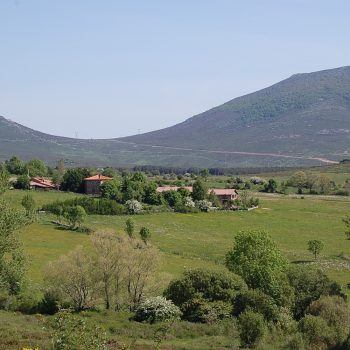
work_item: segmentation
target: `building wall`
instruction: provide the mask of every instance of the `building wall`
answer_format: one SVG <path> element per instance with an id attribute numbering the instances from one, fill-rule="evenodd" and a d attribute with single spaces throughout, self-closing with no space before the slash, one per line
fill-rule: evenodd
<path id="1" fill-rule="evenodd" d="M 85 181 L 85 192 L 86 194 L 95 195 L 99 195 L 101 194 L 100 187 L 101 182 L 99 181 Z"/>

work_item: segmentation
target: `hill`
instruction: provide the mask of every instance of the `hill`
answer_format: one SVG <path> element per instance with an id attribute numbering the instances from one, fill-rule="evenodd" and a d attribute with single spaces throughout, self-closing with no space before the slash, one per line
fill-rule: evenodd
<path id="1" fill-rule="evenodd" d="M 108 165 L 119 165 L 146 164 L 170 166 L 199 166 L 197 167 L 316 165 L 328 160 L 337 161 L 350 157 L 350 66 L 304 74 L 297 74 L 270 87 L 235 99 L 198 115 L 194 116 L 179 124 L 168 128 L 143 134 L 119 139 L 99 140 L 83 140 L 52 136 L 29 129 L 0 117 L 0 158 L 7 158 L 14 153 L 24 158 L 39 157 L 51 162 L 63 158 L 77 164 Z"/>

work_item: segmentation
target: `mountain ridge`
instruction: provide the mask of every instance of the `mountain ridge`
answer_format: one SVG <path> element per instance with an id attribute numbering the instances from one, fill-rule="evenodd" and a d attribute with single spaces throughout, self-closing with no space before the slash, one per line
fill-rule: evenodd
<path id="1" fill-rule="evenodd" d="M 299 73 L 268 87 L 246 95 L 235 98 L 223 104 L 191 117 L 176 125 L 143 134 L 120 138 L 87 140 L 48 135 L 0 117 L 0 158 L 16 154 L 25 158 L 32 156 L 37 152 L 47 161 L 57 160 L 60 154 L 75 164 L 88 163 L 122 166 L 127 165 L 162 165 L 211 167 L 216 166 L 260 166 L 312 165 L 323 160 L 337 161 L 349 157 L 350 151 L 350 66 L 309 73 Z M 9 147 L 17 141 L 26 145 L 25 150 L 21 147 Z"/>

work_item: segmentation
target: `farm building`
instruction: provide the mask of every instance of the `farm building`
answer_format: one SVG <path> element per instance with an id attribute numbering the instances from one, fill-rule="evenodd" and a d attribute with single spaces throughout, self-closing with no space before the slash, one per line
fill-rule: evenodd
<path id="1" fill-rule="evenodd" d="M 112 180 L 112 178 L 98 174 L 84 179 L 85 186 L 84 186 L 86 195 L 87 194 L 94 195 L 100 195 L 101 193 L 100 187 L 102 183 L 106 182 L 104 181 Z"/>
<path id="2" fill-rule="evenodd" d="M 56 187 L 54 183 L 50 180 L 46 179 L 42 177 L 32 177 L 30 181 L 30 187 L 31 189 L 42 190 L 46 190 L 55 189 Z"/>
<path id="3" fill-rule="evenodd" d="M 238 194 L 236 190 L 234 189 L 217 189 L 213 188 L 208 190 L 208 194 L 213 193 L 217 196 L 221 203 L 224 203 L 237 198 Z M 165 186 L 161 187 L 158 187 L 156 191 L 160 193 L 170 191 L 176 191 L 181 187 L 171 186 Z M 193 188 L 190 186 L 186 187 L 183 188 L 185 188 L 191 192 L 192 192 Z"/>

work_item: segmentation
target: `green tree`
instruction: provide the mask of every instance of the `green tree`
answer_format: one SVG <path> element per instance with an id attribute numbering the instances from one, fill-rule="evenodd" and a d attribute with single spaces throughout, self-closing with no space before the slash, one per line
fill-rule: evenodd
<path id="1" fill-rule="evenodd" d="M 134 234 L 135 226 L 134 221 L 130 218 L 129 217 L 126 221 L 125 231 L 127 235 L 131 238 L 132 238 Z"/>
<path id="2" fill-rule="evenodd" d="M 85 168 L 77 168 L 73 169 L 68 169 L 66 173 L 64 174 L 63 179 L 61 185 L 61 189 L 64 191 L 76 192 L 83 193 L 84 191 L 84 178 L 91 176 L 91 173 L 89 169 Z"/>
<path id="3" fill-rule="evenodd" d="M 66 207 L 63 215 L 64 217 L 68 222 L 69 224 L 73 229 L 82 224 L 85 220 L 87 215 L 84 208 L 79 205 L 75 205 L 77 206 Z"/>
<path id="4" fill-rule="evenodd" d="M 322 241 L 316 240 L 311 240 L 309 241 L 308 242 L 308 249 L 314 256 L 314 257 L 316 261 L 317 257 L 324 248 L 324 244 Z"/>
<path id="5" fill-rule="evenodd" d="M 4 166 L 0 166 L 0 195 L 4 193 L 5 193 L 9 186 L 9 176 L 8 172 L 5 168 Z"/>
<path id="6" fill-rule="evenodd" d="M 344 223 L 347 229 L 347 231 L 345 233 L 348 239 L 350 239 L 350 215 L 342 219 L 342 220 Z"/>
<path id="7" fill-rule="evenodd" d="M 33 196 L 28 194 L 24 196 L 21 202 L 22 206 L 25 208 L 27 216 L 28 217 L 32 219 L 34 219 L 36 210 L 36 204 L 34 199 Z"/>
<path id="8" fill-rule="evenodd" d="M 298 266 L 290 265 L 287 272 L 287 276 L 290 284 L 294 290 L 295 300 L 292 310 L 295 318 L 300 319 L 305 313 L 309 305 L 314 301 L 318 300 L 321 296 L 328 295 L 334 295 L 343 296 L 340 285 L 330 280 L 324 272 L 311 266 L 299 265 Z"/>
<path id="9" fill-rule="evenodd" d="M 26 259 L 22 247 L 22 245 L 16 234 L 16 230 L 24 225 L 28 222 L 22 212 L 11 207 L 4 201 L 0 199 L 0 289 L 3 289 L 7 291 L 11 294 L 15 294 L 19 292 L 23 285 L 26 269 Z"/>
<path id="10" fill-rule="evenodd" d="M 207 198 L 208 190 L 204 183 L 199 179 L 198 179 L 194 182 L 193 187 L 192 198 L 196 201 L 203 200 Z"/>
<path id="11" fill-rule="evenodd" d="M 92 350 L 90 349 L 99 350 L 105 350 L 109 349 L 106 333 L 103 329 L 95 325 L 89 325 L 84 317 L 74 314 L 69 310 L 62 310 L 56 315 L 51 324 L 52 332 L 53 330 L 52 341 L 54 350 Z"/>
<path id="12" fill-rule="evenodd" d="M 207 169 L 203 169 L 200 171 L 200 175 L 206 182 L 207 180 L 207 179 L 209 176 L 209 170 Z"/>
<path id="13" fill-rule="evenodd" d="M 238 321 L 240 338 L 243 346 L 252 347 L 262 340 L 262 339 L 266 333 L 267 329 L 265 321 L 262 315 L 258 313 L 249 310 L 242 313 L 239 317 Z"/>
<path id="14" fill-rule="evenodd" d="M 306 173 L 306 177 L 305 186 L 309 190 L 310 194 L 317 183 L 318 179 L 318 176 L 310 171 Z"/>
<path id="15" fill-rule="evenodd" d="M 60 186 L 63 180 L 64 175 L 66 171 L 64 161 L 62 160 L 60 160 L 57 165 L 53 171 L 52 177 L 53 183 L 54 183 L 58 186 Z"/>
<path id="16" fill-rule="evenodd" d="M 122 198 L 122 195 L 120 191 L 120 186 L 121 186 L 119 181 L 115 179 L 107 181 L 106 181 L 100 186 L 101 194 L 103 198 L 112 199 L 117 201 L 120 202 Z"/>
<path id="17" fill-rule="evenodd" d="M 203 322 L 203 317 L 208 309 L 210 309 L 213 302 L 221 302 L 229 306 L 232 311 L 232 303 L 240 292 L 247 291 L 247 286 L 241 277 L 228 271 L 224 272 L 219 272 L 201 269 L 186 271 L 180 279 L 172 281 L 164 292 L 164 296 L 168 299 L 173 301 L 175 305 L 179 306 L 183 314 L 183 318 L 190 321 L 199 322 Z"/>
<path id="18" fill-rule="evenodd" d="M 14 186 L 17 189 L 21 189 L 26 190 L 30 189 L 30 179 L 27 174 L 23 175 L 18 176 L 18 177 Z"/>
<path id="19" fill-rule="evenodd" d="M 298 191 L 298 193 L 302 193 L 303 188 L 305 188 L 307 178 L 305 172 L 301 171 L 296 171 L 288 180 L 288 185 L 292 186 L 297 187 Z"/>
<path id="20" fill-rule="evenodd" d="M 117 173 L 115 169 L 110 167 L 108 167 L 103 170 L 102 175 L 105 176 L 109 177 L 114 178 L 117 176 Z"/>
<path id="21" fill-rule="evenodd" d="M 146 245 L 149 240 L 151 236 L 151 232 L 150 229 L 144 226 L 142 227 L 141 228 L 139 233 L 142 241 L 143 241 Z"/>
<path id="22" fill-rule="evenodd" d="M 45 163 L 41 160 L 37 159 L 33 159 L 29 161 L 28 161 L 25 166 L 25 171 L 30 177 L 39 176 L 46 176 L 47 174 L 47 167 Z"/>
<path id="23" fill-rule="evenodd" d="M 5 161 L 5 163 L 7 170 L 10 174 L 19 175 L 23 174 L 24 170 L 24 165 L 22 161 L 18 158 L 15 156 L 14 156 L 10 158 L 11 159 Z"/>
<path id="24" fill-rule="evenodd" d="M 292 292 L 286 278 L 285 271 L 289 261 L 279 252 L 275 243 L 265 231 L 242 231 L 234 238 L 234 248 L 226 254 L 226 265 L 228 269 L 242 277 L 250 288 L 259 288 L 266 294 L 271 296 L 279 306 L 290 302 Z"/>
<path id="25" fill-rule="evenodd" d="M 267 184 L 266 182 L 264 185 L 264 190 L 265 192 L 274 193 L 277 191 L 277 185 L 278 187 L 276 180 L 272 179 L 269 179 Z"/>

